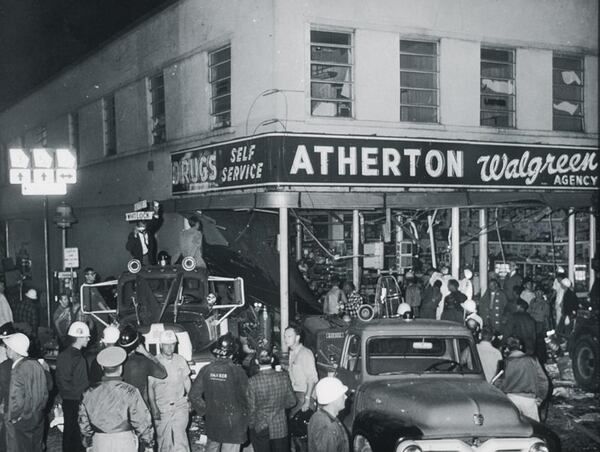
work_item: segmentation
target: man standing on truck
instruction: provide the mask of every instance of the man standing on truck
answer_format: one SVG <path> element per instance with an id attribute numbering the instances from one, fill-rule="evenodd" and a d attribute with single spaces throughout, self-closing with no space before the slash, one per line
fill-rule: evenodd
<path id="1" fill-rule="evenodd" d="M 346 393 L 348 387 L 342 384 L 340 380 L 334 377 L 325 377 L 317 383 L 315 390 L 319 408 L 316 413 L 312 416 L 308 426 L 308 452 L 350 452 L 350 445 L 347 431 L 337 416 L 345 407 Z"/>

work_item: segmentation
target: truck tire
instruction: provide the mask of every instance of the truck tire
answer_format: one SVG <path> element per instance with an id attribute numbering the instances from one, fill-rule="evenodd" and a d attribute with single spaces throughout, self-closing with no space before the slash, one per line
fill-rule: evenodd
<path id="1" fill-rule="evenodd" d="M 588 335 L 582 335 L 576 342 L 573 348 L 572 364 L 575 380 L 585 390 L 596 392 L 600 391 L 600 346 L 598 342 L 594 340 L 592 336 Z"/>

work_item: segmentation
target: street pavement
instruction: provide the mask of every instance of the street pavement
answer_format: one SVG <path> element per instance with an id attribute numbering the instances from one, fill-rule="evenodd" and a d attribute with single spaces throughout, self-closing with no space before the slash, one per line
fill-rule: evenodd
<path id="1" fill-rule="evenodd" d="M 600 450 L 600 394 L 588 393 L 577 386 L 573 378 L 569 360 L 567 356 L 557 364 L 550 364 L 546 366 L 554 386 L 553 395 L 545 424 L 558 434 L 561 440 L 563 452 L 596 452 Z M 206 437 L 202 434 L 203 430 L 202 419 L 194 415 L 189 430 L 190 445 L 192 452 L 205 452 Z M 61 452 L 62 436 L 57 428 L 52 428 L 49 433 L 47 444 L 47 452 Z M 250 445 L 242 452 L 253 452 Z"/>

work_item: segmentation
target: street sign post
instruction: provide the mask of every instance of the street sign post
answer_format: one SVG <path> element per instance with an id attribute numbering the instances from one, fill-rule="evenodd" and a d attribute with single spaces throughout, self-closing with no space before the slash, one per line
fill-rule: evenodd
<path id="1" fill-rule="evenodd" d="M 79 251 L 77 247 L 65 247 L 64 250 L 64 263 L 63 268 L 79 268 Z"/>

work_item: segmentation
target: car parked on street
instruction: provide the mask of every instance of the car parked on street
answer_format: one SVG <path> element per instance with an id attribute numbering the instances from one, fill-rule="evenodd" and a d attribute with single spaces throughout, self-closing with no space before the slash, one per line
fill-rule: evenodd
<path id="1" fill-rule="evenodd" d="M 334 375 L 349 387 L 349 401 L 344 420 L 352 436 L 352 443 L 354 452 L 387 451 L 404 452 L 439 451 L 510 451 L 539 452 L 560 450 L 560 439 L 543 425 L 523 416 L 503 392 L 486 381 L 470 330 L 454 322 L 429 320 L 377 319 L 367 322 L 356 320 L 347 324 L 336 321 L 324 328 L 325 320 L 306 320 L 307 343 L 314 347 L 320 376 Z"/>
<path id="2" fill-rule="evenodd" d="M 595 392 L 600 392 L 600 317 L 597 303 L 588 308 L 578 310 L 573 329 L 569 339 L 568 345 L 569 353 L 571 359 L 574 377 L 579 386 L 588 391 Z"/>

